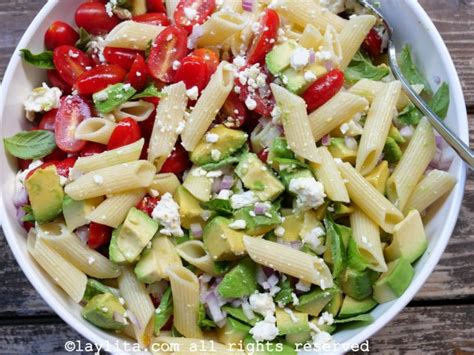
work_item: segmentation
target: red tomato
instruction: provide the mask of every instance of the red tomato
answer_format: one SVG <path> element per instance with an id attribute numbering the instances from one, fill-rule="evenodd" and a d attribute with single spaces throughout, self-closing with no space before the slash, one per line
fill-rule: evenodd
<path id="1" fill-rule="evenodd" d="M 75 139 L 75 131 L 80 122 L 87 118 L 91 117 L 91 110 L 87 102 L 79 96 L 68 96 L 62 100 L 56 116 L 55 127 L 56 144 L 61 149 L 66 152 L 72 153 L 80 151 L 85 145 L 86 141 L 79 140 Z"/>
<path id="2" fill-rule="evenodd" d="M 50 154 L 46 156 L 42 159 L 44 162 L 55 161 L 61 161 L 67 158 L 67 153 L 56 147 Z"/>
<path id="3" fill-rule="evenodd" d="M 382 39 L 377 31 L 373 28 L 372 28 L 370 32 L 368 34 L 363 43 L 363 48 L 368 52 L 370 56 L 375 57 L 376 57 L 382 53 Z"/>
<path id="4" fill-rule="evenodd" d="M 181 60 L 186 55 L 187 49 L 187 33 L 182 28 L 172 25 L 163 30 L 155 39 L 150 51 L 148 59 L 148 65 L 149 71 L 152 77 L 167 83 L 171 82 L 175 72 L 173 68 L 173 62 Z"/>
<path id="5" fill-rule="evenodd" d="M 32 161 L 33 160 L 26 160 L 18 158 L 17 157 L 17 161 L 19 170 L 26 170 L 29 166 Z"/>
<path id="6" fill-rule="evenodd" d="M 76 48 L 71 46 L 64 45 L 64 46 L 57 47 L 54 51 L 53 60 L 55 66 L 61 77 L 68 85 L 72 87 L 75 83 L 78 78 L 86 69 L 86 67 L 92 67 L 93 63 L 87 54 Z"/>
<path id="7" fill-rule="evenodd" d="M 51 85 L 55 87 L 57 87 L 66 95 L 70 94 L 72 90 L 70 85 L 65 82 L 60 75 L 56 70 L 48 70 L 47 73 L 48 80 Z"/>
<path id="8" fill-rule="evenodd" d="M 202 58 L 193 56 L 187 56 L 181 61 L 181 65 L 176 72 L 174 77 L 174 81 L 177 82 L 183 81 L 185 84 L 187 89 L 191 89 L 192 87 L 197 86 L 200 92 L 206 87 L 209 81 L 210 77 L 208 66 L 206 62 Z"/>
<path id="9" fill-rule="evenodd" d="M 160 199 L 158 198 L 153 197 L 146 195 L 136 206 L 136 208 L 151 216 L 154 209 L 158 203 Z"/>
<path id="10" fill-rule="evenodd" d="M 104 225 L 93 222 L 91 222 L 89 226 L 89 237 L 87 243 L 89 247 L 93 249 L 97 249 L 105 245 L 109 242 L 111 238 L 112 228 Z"/>
<path id="11" fill-rule="evenodd" d="M 222 108 L 220 117 L 224 125 L 230 128 L 237 128 L 243 126 L 246 121 L 248 117 L 248 113 L 246 108 L 242 101 L 240 100 L 238 95 L 233 91 L 232 91 L 227 98 Z"/>
<path id="12" fill-rule="evenodd" d="M 254 38 L 250 47 L 247 54 L 247 61 L 249 64 L 253 64 L 261 62 L 265 59 L 265 57 L 271 50 L 276 42 L 278 31 L 280 25 L 280 21 L 278 13 L 272 9 L 266 9 L 263 13 L 260 22 L 260 26 L 256 36 Z"/>
<path id="13" fill-rule="evenodd" d="M 125 118 L 119 122 L 113 131 L 107 146 L 107 150 L 111 150 L 117 148 L 133 143 L 137 141 L 141 138 L 141 134 L 140 127 L 136 121 L 131 118 Z"/>
<path id="14" fill-rule="evenodd" d="M 97 154 L 104 152 L 106 150 L 106 146 L 105 145 L 93 142 L 87 142 L 85 146 L 80 152 L 80 156 L 83 157 L 91 156 Z"/>
<path id="15" fill-rule="evenodd" d="M 267 148 L 263 150 L 259 153 L 257 155 L 262 162 L 266 163 L 268 159 L 269 151 Z"/>
<path id="16" fill-rule="evenodd" d="M 155 107 L 155 109 L 158 105 L 160 101 L 160 98 L 158 97 L 147 97 L 143 98 L 143 100 L 153 104 Z"/>
<path id="17" fill-rule="evenodd" d="M 125 70 L 129 71 L 138 53 L 139 55 L 144 53 L 141 51 L 129 49 L 120 48 L 106 47 L 103 52 L 105 58 L 107 62 L 121 66 Z"/>
<path id="18" fill-rule="evenodd" d="M 219 64 L 219 56 L 213 51 L 209 49 L 204 48 L 200 48 L 193 51 L 190 55 L 201 58 L 205 61 L 208 66 L 209 71 L 210 75 L 214 74 L 215 70 L 216 71 Z"/>
<path id="19" fill-rule="evenodd" d="M 120 20 L 116 15 L 110 16 L 107 12 L 106 7 L 103 3 L 95 2 L 83 2 L 77 9 L 75 15 L 75 20 L 78 27 L 82 27 L 91 34 L 96 35 L 100 35 L 105 34 L 111 31 L 115 26 L 119 24 Z"/>
<path id="20" fill-rule="evenodd" d="M 137 54 L 133 64 L 128 75 L 128 82 L 138 91 L 142 91 L 146 86 L 148 79 L 148 68 L 144 58 L 139 54 Z"/>
<path id="21" fill-rule="evenodd" d="M 160 171 L 162 173 L 169 173 L 180 174 L 184 172 L 190 165 L 188 154 L 184 148 L 183 148 L 179 142 L 175 147 L 172 152 L 163 165 Z"/>
<path id="22" fill-rule="evenodd" d="M 174 16 L 175 22 L 178 26 L 182 26 L 184 28 L 190 33 L 193 26 L 203 24 L 207 19 L 214 11 L 216 7 L 215 0 L 180 0 L 175 11 Z"/>
<path id="23" fill-rule="evenodd" d="M 344 83 L 344 73 L 338 69 L 334 69 L 329 72 L 315 81 L 303 94 L 302 96 L 305 101 L 307 105 L 308 112 L 312 112 L 323 105 L 339 92 L 342 87 Z"/>
<path id="24" fill-rule="evenodd" d="M 46 112 L 41 119 L 39 123 L 38 128 L 42 130 L 47 130 L 53 132 L 54 132 L 55 127 L 55 123 L 57 111 L 57 109 L 53 109 L 53 110 Z"/>
<path id="25" fill-rule="evenodd" d="M 79 34 L 68 24 L 60 21 L 55 21 L 50 26 L 46 32 L 44 40 L 45 46 L 49 50 L 53 50 L 57 47 L 62 45 L 66 45 L 75 46 L 75 45 L 79 38 Z"/>
<path id="26" fill-rule="evenodd" d="M 154 25 L 166 26 L 170 25 L 169 19 L 165 13 L 147 13 L 141 15 L 133 16 L 132 20 L 136 22 L 145 23 L 147 24 Z"/>
<path id="27" fill-rule="evenodd" d="M 123 81 L 127 73 L 123 68 L 117 65 L 113 64 L 105 64 L 103 65 L 99 65 L 88 71 L 84 71 L 82 74 L 77 80 L 75 84 L 75 87 L 80 95 L 87 95 L 92 94 L 107 88 L 107 86 L 119 83 Z"/>
<path id="28" fill-rule="evenodd" d="M 163 0 L 146 0 L 147 12 L 166 12 L 166 10 Z"/>
<path id="29" fill-rule="evenodd" d="M 38 169 L 43 169 L 53 165 L 55 166 L 58 174 L 66 178 L 68 178 L 70 169 L 71 168 L 73 167 L 77 159 L 76 157 L 70 157 L 72 158 L 68 158 L 61 161 L 55 160 L 51 160 L 43 163 L 43 164 L 36 168 L 32 170 L 26 175 L 25 180 L 29 179 Z"/>
<path id="30" fill-rule="evenodd" d="M 139 124 L 142 135 L 142 137 L 146 139 L 147 140 L 149 140 L 151 136 L 155 122 L 156 110 L 150 115 L 150 117 L 149 118 L 145 120 L 138 123 Z M 145 154 L 147 151 L 145 148 L 144 150 Z"/>

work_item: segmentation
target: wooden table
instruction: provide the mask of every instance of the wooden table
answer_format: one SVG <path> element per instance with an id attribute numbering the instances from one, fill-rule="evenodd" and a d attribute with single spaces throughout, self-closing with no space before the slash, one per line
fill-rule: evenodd
<path id="1" fill-rule="evenodd" d="M 470 172 L 464 201 L 457 226 L 446 250 L 438 266 L 422 289 L 404 311 L 370 340 L 371 351 L 375 353 L 394 353 L 419 352 L 444 354 L 451 353 L 461 354 L 474 352 L 474 263 L 474 175 Z M 0 239 L 0 353 L 64 353 L 64 341 L 82 339 L 77 333 L 58 318 L 39 296 L 22 273 L 7 245 L 2 232 Z M 470 119 L 471 139 L 474 140 L 474 0 L 420 0 L 436 24 L 448 46 L 455 62 L 463 87 Z M 0 23 L 3 29 L 0 35 L 0 72 L 2 76 L 15 47 L 24 31 L 45 1 L 41 0 L 0 0 Z"/>

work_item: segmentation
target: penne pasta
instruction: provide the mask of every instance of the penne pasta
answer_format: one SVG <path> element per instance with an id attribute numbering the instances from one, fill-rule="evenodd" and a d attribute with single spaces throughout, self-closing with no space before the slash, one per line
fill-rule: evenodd
<path id="1" fill-rule="evenodd" d="M 82 140 L 94 142 L 102 144 L 107 144 L 114 129 L 115 129 L 116 125 L 114 122 L 101 118 L 95 117 L 94 118 L 90 118 L 83 121 L 77 126 L 74 136 L 76 140 Z"/>
<path id="2" fill-rule="evenodd" d="M 200 26 L 200 31 L 202 34 L 199 38 L 197 43 L 199 47 L 213 46 L 221 44 L 234 35 L 243 30 L 246 24 L 245 18 L 239 14 L 233 11 L 221 10 L 221 11 L 214 13 L 204 24 Z"/>
<path id="3" fill-rule="evenodd" d="M 342 61 L 340 66 L 341 70 L 345 70 L 355 55 L 366 38 L 369 32 L 376 23 L 376 18 L 372 15 L 362 15 L 358 16 L 355 16 L 345 23 L 339 36 L 340 43 L 342 50 Z"/>
<path id="4" fill-rule="evenodd" d="M 382 91 L 382 90 L 386 83 L 380 81 L 376 81 L 368 79 L 362 79 L 352 86 L 348 91 L 350 93 L 364 97 L 371 103 L 378 92 Z M 398 111 L 400 111 L 410 103 L 410 101 L 406 94 L 402 91 L 398 99 L 396 106 Z"/>
<path id="5" fill-rule="evenodd" d="M 151 40 L 152 42 L 165 27 L 152 25 L 133 21 L 123 21 L 114 28 L 105 38 L 106 46 L 111 47 L 131 49 L 145 51 Z"/>
<path id="6" fill-rule="evenodd" d="M 148 192 L 151 196 L 155 197 L 169 193 L 173 195 L 176 190 L 180 185 L 180 182 L 176 175 L 172 173 L 163 173 L 155 175 L 155 176 L 151 184 L 148 188 Z"/>
<path id="7" fill-rule="evenodd" d="M 137 101 L 130 101 L 125 103 L 121 105 L 116 109 L 113 112 L 114 117 L 119 121 L 126 118 L 131 118 L 138 122 L 141 122 L 147 120 L 153 112 L 155 108 L 153 104 L 142 100 Z"/>
<path id="8" fill-rule="evenodd" d="M 183 186 L 197 199 L 202 202 L 206 202 L 210 200 L 211 196 L 211 191 L 213 183 L 213 179 L 206 176 L 206 172 L 201 168 L 193 167 L 186 177 L 183 182 Z"/>
<path id="9" fill-rule="evenodd" d="M 312 25 L 310 24 L 309 24 L 305 26 L 304 30 L 299 39 L 299 44 L 304 47 L 308 49 L 313 49 L 314 51 L 318 51 L 324 40 L 320 30 Z"/>
<path id="10" fill-rule="evenodd" d="M 248 48 L 251 40 L 253 36 L 253 32 L 251 26 L 246 26 L 243 30 L 233 36 L 226 41 L 229 43 L 232 54 L 236 56 L 244 55 Z M 259 15 L 259 11 L 248 12 L 246 11 L 241 14 L 247 24 L 256 22 Z"/>
<path id="11" fill-rule="evenodd" d="M 176 247 L 176 250 L 180 257 L 190 264 L 210 275 L 215 275 L 214 267 L 214 263 L 211 257 L 204 248 L 204 244 L 200 241 L 192 240 L 181 244 Z"/>
<path id="12" fill-rule="evenodd" d="M 237 13 L 243 13 L 242 2 L 241 0 L 224 0 L 222 5 L 221 10 L 225 10 L 230 11 Z"/>

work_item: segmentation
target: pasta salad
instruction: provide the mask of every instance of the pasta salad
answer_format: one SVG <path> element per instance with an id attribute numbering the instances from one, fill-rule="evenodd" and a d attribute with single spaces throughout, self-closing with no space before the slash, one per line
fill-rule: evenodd
<path id="1" fill-rule="evenodd" d="M 422 218 L 428 208 L 450 192 L 457 181 L 447 171 L 453 158 L 427 120 L 408 99 L 385 63 L 386 36 L 376 17 L 365 12 L 355 1 L 325 0 L 99 0 L 81 2 L 75 12 L 75 27 L 57 20 L 45 31 L 43 52 L 20 51 L 25 62 L 44 70 L 48 80 L 30 93 L 23 106 L 30 128 L 4 140 L 5 149 L 19 161 L 14 200 L 18 220 L 28 233 L 28 250 L 37 263 L 72 300 L 82 305 L 82 317 L 97 327 L 130 337 L 146 348 L 158 344 L 178 344 L 184 354 L 196 344 L 211 346 L 204 353 L 251 352 L 296 354 L 297 350 L 318 348 L 333 342 L 331 334 L 349 325 L 362 326 L 372 322 L 371 310 L 402 295 L 414 277 L 413 263 L 423 255 L 428 245 Z M 449 104 L 449 86 L 442 82 L 434 92 L 414 63 L 408 45 L 399 58 L 404 74 L 440 117 L 446 117 Z"/>

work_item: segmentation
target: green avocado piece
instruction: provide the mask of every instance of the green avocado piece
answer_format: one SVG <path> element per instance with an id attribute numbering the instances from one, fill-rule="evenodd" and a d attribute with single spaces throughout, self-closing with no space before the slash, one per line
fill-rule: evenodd
<path id="1" fill-rule="evenodd" d="M 91 300 L 94 296 L 101 294 L 108 293 L 113 293 L 111 289 L 103 284 L 97 280 L 89 278 L 86 285 L 86 289 L 82 300 L 87 302 Z"/>
<path id="2" fill-rule="evenodd" d="M 305 332 L 289 334 L 288 334 L 284 337 L 287 343 L 296 345 L 297 344 L 304 344 L 308 342 L 311 338 L 311 334 L 310 330 Z"/>
<path id="3" fill-rule="evenodd" d="M 265 215 L 256 215 L 254 212 L 254 207 L 245 207 L 236 211 L 234 215 L 234 220 L 244 220 L 246 223 L 246 227 L 245 232 L 247 235 L 256 236 L 264 234 L 272 230 L 281 223 L 281 218 L 276 208 L 273 206 Z"/>
<path id="4" fill-rule="evenodd" d="M 64 194 L 63 189 L 60 183 L 60 178 L 54 165 L 52 165 L 45 168 L 38 168 L 25 182 L 25 187 L 28 193 L 29 198 L 32 210 L 35 220 L 39 223 L 44 223 L 52 221 L 61 213 L 63 204 Z"/>
<path id="5" fill-rule="evenodd" d="M 343 302 L 342 301 L 342 306 L 338 316 L 340 318 L 349 318 L 357 315 L 366 313 L 370 311 L 377 305 L 376 301 L 369 297 L 362 300 L 357 300 L 351 297 L 346 295 Z"/>
<path id="6" fill-rule="evenodd" d="M 90 199 L 78 201 L 74 200 L 70 197 L 67 194 L 64 198 L 62 208 L 65 222 L 69 230 L 73 231 L 77 228 L 90 223 L 87 217 L 103 200 L 102 196 Z"/>
<path id="7" fill-rule="evenodd" d="M 406 139 L 402 136 L 400 132 L 396 126 L 392 125 L 389 132 L 388 136 L 395 140 L 396 142 L 400 144 L 404 144 L 406 141 Z"/>
<path id="8" fill-rule="evenodd" d="M 250 326 L 228 316 L 225 326 L 217 330 L 217 337 L 220 343 L 225 344 L 239 344 L 248 334 L 251 328 Z"/>
<path id="9" fill-rule="evenodd" d="M 267 55 L 265 60 L 268 69 L 273 75 L 277 75 L 290 66 L 291 57 L 293 53 L 299 46 L 297 42 L 293 40 L 289 40 L 280 45 L 274 47 Z"/>
<path id="10" fill-rule="evenodd" d="M 228 227 L 232 220 L 219 216 L 211 220 L 205 227 L 203 233 L 203 239 L 204 245 L 214 261 L 236 260 L 241 258 L 245 253 L 245 248 L 243 242 L 244 233 L 240 231 L 234 230 Z"/>
<path id="11" fill-rule="evenodd" d="M 303 72 L 299 72 L 290 67 L 283 71 L 281 75 L 283 83 L 288 90 L 293 93 L 298 95 L 302 93 L 310 84 L 305 78 Z"/>
<path id="12" fill-rule="evenodd" d="M 245 314 L 241 307 L 240 308 L 236 308 L 229 306 L 225 306 L 221 309 L 228 315 L 248 325 L 253 326 L 259 321 L 263 318 L 259 315 L 257 313 L 253 319 L 249 319 Z"/>
<path id="13" fill-rule="evenodd" d="M 271 161 L 273 157 L 274 159 L 275 157 L 282 158 L 291 159 L 295 159 L 295 155 L 294 154 L 291 150 L 288 144 L 286 139 L 281 137 L 276 137 L 273 142 L 271 146 L 269 152 L 268 160 Z"/>
<path id="14" fill-rule="evenodd" d="M 113 230 L 111 238 L 109 245 L 109 259 L 113 262 L 117 264 L 122 265 L 127 264 L 127 261 L 124 255 L 118 247 L 117 244 L 117 237 L 120 232 L 120 230 L 122 226 L 119 226 L 119 227 L 114 230 Z"/>
<path id="15" fill-rule="evenodd" d="M 400 160 L 403 153 L 402 152 L 399 146 L 396 141 L 392 138 L 388 136 L 385 145 L 383 149 L 384 157 L 384 159 L 390 163 L 396 163 Z"/>
<path id="16" fill-rule="evenodd" d="M 291 311 L 292 313 L 291 315 L 284 309 L 276 307 L 276 321 L 277 327 L 279 331 L 278 334 L 281 335 L 291 334 L 304 332 L 311 331 L 308 323 L 308 314 L 296 311 Z"/>
<path id="17" fill-rule="evenodd" d="M 299 304 L 294 307 L 298 311 L 306 313 L 313 316 L 318 316 L 326 305 L 330 302 L 336 292 L 341 292 L 335 287 L 329 289 L 323 290 L 318 288 L 314 290 L 299 297 Z"/>
<path id="18" fill-rule="evenodd" d="M 217 287 L 217 290 L 220 295 L 225 298 L 239 298 L 253 294 L 257 290 L 256 265 L 250 258 L 246 257 L 239 262 L 240 263 L 227 273 Z"/>
<path id="19" fill-rule="evenodd" d="M 326 305 L 323 309 L 322 312 L 327 312 L 333 315 L 335 318 L 338 314 L 342 305 L 344 297 L 342 292 L 338 290 L 335 292 L 332 298 Z"/>
<path id="20" fill-rule="evenodd" d="M 344 293 L 358 300 L 361 300 L 371 295 L 372 293 L 372 284 L 368 270 L 360 271 L 354 270 L 350 268 L 346 268 L 341 281 L 341 286 Z"/>
<path id="21" fill-rule="evenodd" d="M 331 266 L 333 278 L 338 278 L 342 273 L 346 265 L 346 252 L 341 234 L 339 232 L 335 223 L 331 219 L 327 218 L 324 221 L 326 232 L 326 249 L 324 253 L 324 260 L 327 264 Z"/>
<path id="22" fill-rule="evenodd" d="M 351 237 L 349 240 L 347 251 L 347 264 L 351 269 L 359 271 L 363 271 L 367 269 L 372 264 L 368 256 L 362 254 L 359 249 L 356 241 Z"/>
<path id="23" fill-rule="evenodd" d="M 125 328 L 127 324 L 125 317 L 126 310 L 115 296 L 109 293 L 105 293 L 94 296 L 81 311 L 82 316 L 89 322 L 102 329 L 119 330 Z"/>
<path id="24" fill-rule="evenodd" d="M 349 205 L 346 205 L 340 202 L 335 202 L 333 205 L 334 212 L 333 213 L 333 217 L 334 219 L 338 219 L 344 217 L 346 217 L 352 213 L 353 213 L 354 209 Z"/>
<path id="25" fill-rule="evenodd" d="M 174 199 L 179 206 L 179 210 L 181 222 L 181 224 L 184 228 L 189 229 L 192 224 L 204 224 L 202 217 L 204 211 L 199 202 L 186 188 L 180 185 L 176 190 L 173 196 Z"/>
<path id="26" fill-rule="evenodd" d="M 191 153 L 190 160 L 197 165 L 203 165 L 222 160 L 230 156 L 241 148 L 247 140 L 248 136 L 245 132 L 238 130 L 228 128 L 223 125 L 216 125 L 204 136 L 196 147 Z M 216 135 L 218 139 L 214 142 L 208 142 L 207 139 L 208 135 Z M 213 150 L 218 150 L 218 158 L 213 157 Z"/>
<path id="27" fill-rule="evenodd" d="M 349 148 L 346 146 L 344 138 L 331 138 L 328 148 L 331 154 L 334 158 L 338 158 L 345 162 L 348 162 L 355 165 L 355 160 L 357 155 L 357 151 Z"/>
<path id="28" fill-rule="evenodd" d="M 294 291 L 291 285 L 290 279 L 286 277 L 286 279 L 280 281 L 278 285 L 279 288 L 280 286 L 280 290 L 276 295 L 274 300 L 280 307 L 285 306 L 294 300 L 292 294 Z"/>
<path id="29" fill-rule="evenodd" d="M 400 258 L 393 261 L 388 264 L 388 270 L 380 276 L 380 277 L 375 283 L 373 287 L 373 299 L 379 303 L 383 303 L 391 301 L 402 295 L 409 286 L 414 275 L 414 270 L 410 262 L 403 258 Z"/>

